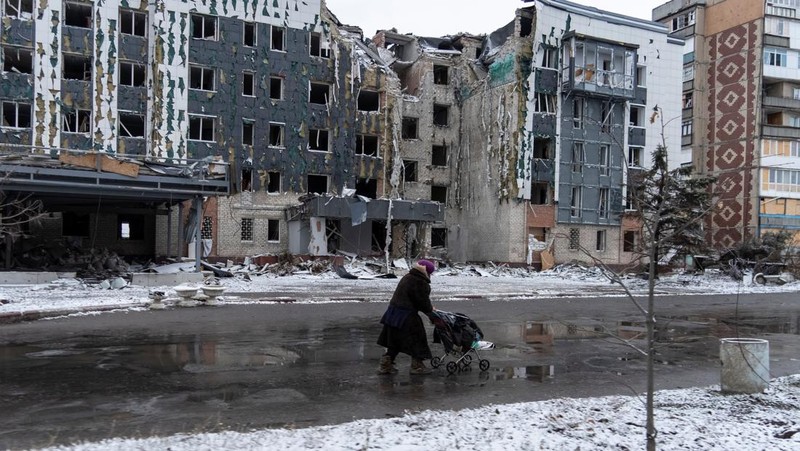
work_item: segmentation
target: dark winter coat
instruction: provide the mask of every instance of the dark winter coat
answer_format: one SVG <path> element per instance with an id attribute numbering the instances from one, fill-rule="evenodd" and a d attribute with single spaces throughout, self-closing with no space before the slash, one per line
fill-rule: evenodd
<path id="1" fill-rule="evenodd" d="M 424 267 L 416 265 L 399 281 L 388 307 L 381 320 L 384 327 L 378 339 L 378 344 L 389 349 L 407 354 L 418 359 L 430 359 L 432 355 L 427 340 L 425 328 L 418 312 L 429 313 L 433 310 L 430 298 L 430 279 Z"/>

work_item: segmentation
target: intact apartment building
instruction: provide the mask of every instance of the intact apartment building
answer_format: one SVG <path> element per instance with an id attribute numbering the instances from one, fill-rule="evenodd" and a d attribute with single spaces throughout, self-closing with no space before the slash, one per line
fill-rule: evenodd
<path id="1" fill-rule="evenodd" d="M 800 230 L 800 69 L 800 2 L 796 0 L 673 0 L 653 9 L 653 19 L 668 25 L 672 36 L 684 38 L 682 146 L 692 152 L 694 165 L 698 170 L 719 177 L 715 189 L 720 195 L 718 206 L 708 221 L 709 242 L 718 247 L 730 247 L 768 232 L 789 231 L 796 236 Z"/>
<path id="2" fill-rule="evenodd" d="M 180 164 L 220 162 L 228 169 L 231 196 L 207 196 L 199 208 L 166 202 L 157 215 L 150 215 L 134 228 L 141 231 L 116 250 L 129 255 L 187 255 L 199 221 L 204 256 L 226 258 L 288 252 L 321 256 L 340 250 L 363 254 L 386 252 L 391 245 L 395 226 L 403 233 L 414 232 L 408 239 L 424 253 L 431 221 L 442 220 L 441 206 L 431 201 L 408 202 L 397 198 L 398 147 L 393 144 L 401 124 L 390 121 L 401 96 L 396 76 L 381 61 L 377 54 L 361 42 L 360 29 L 341 25 L 320 0 L 269 2 L 229 2 L 142 0 L 92 2 L 80 0 L 38 1 L 4 0 L 2 14 L 2 123 L 0 138 L 3 148 L 55 155 L 71 150 L 100 152 L 117 157 Z M 91 224 L 112 223 L 120 213 L 101 208 L 82 214 L 87 242 L 105 231 Z M 66 220 L 49 228 L 67 237 L 72 233 Z"/>
<path id="3" fill-rule="evenodd" d="M 663 137 L 669 148 L 672 167 L 689 162 L 691 153 L 680 146 L 680 101 L 683 40 L 670 37 L 666 26 L 558 0 L 541 0 L 518 10 L 510 23 L 478 41 L 476 37 L 462 34 L 439 39 L 398 34 L 395 30 L 381 32 L 373 40 L 400 79 L 403 92 L 402 147 L 405 160 L 404 187 L 405 196 L 430 196 L 446 205 L 445 221 L 432 225 L 432 251 L 457 261 L 488 261 L 539 264 L 542 246 L 549 246 L 557 263 L 589 259 L 586 250 L 609 264 L 626 264 L 635 258 L 641 228 L 634 214 L 626 214 L 629 171 L 641 170 L 650 163 L 650 156 Z M 649 119 L 656 107 L 665 120 L 651 123 Z"/>

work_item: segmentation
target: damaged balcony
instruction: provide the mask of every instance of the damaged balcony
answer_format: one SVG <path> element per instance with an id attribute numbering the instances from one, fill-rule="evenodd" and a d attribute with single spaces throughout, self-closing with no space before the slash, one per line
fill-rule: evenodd
<path id="1" fill-rule="evenodd" d="M 286 218 L 289 225 L 289 252 L 295 254 L 327 255 L 340 251 L 347 252 L 362 256 L 382 253 L 393 241 L 420 242 L 422 232 L 433 223 L 444 221 L 445 208 L 442 204 L 432 201 L 414 201 L 395 199 L 369 199 L 361 196 L 336 197 L 328 195 L 307 195 L 300 199 L 303 204 L 286 209 Z"/>
<path id="2" fill-rule="evenodd" d="M 598 95 L 633 99 L 635 95 L 635 78 L 636 46 L 622 45 L 571 33 L 564 37 L 563 54 L 562 82 L 564 90 L 577 90 L 589 92 Z"/>

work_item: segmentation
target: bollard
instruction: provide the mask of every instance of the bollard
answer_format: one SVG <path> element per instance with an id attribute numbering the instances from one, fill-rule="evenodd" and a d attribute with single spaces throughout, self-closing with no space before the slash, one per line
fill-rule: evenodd
<path id="1" fill-rule="evenodd" d="M 721 378 L 721 391 L 731 393 L 761 393 L 768 387 L 770 378 L 769 371 L 769 342 L 763 339 L 743 338 L 725 338 L 720 340 Z"/>

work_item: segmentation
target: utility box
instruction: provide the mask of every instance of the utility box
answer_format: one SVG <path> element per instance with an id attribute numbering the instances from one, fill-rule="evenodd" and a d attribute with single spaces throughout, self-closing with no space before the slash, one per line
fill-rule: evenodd
<path id="1" fill-rule="evenodd" d="M 769 369 L 769 342 L 763 339 L 745 338 L 725 338 L 720 340 L 721 378 L 721 391 L 729 393 L 760 393 L 768 388 L 770 378 Z"/>

